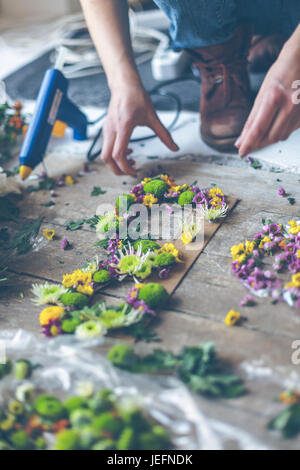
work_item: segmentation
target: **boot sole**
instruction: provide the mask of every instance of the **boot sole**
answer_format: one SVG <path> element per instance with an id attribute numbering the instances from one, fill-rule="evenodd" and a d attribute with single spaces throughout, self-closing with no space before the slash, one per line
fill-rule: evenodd
<path id="1" fill-rule="evenodd" d="M 210 139 L 209 137 L 205 136 L 201 133 L 202 140 L 210 147 L 220 152 L 223 152 L 238 153 L 238 149 L 234 145 L 239 136 L 225 138 L 223 139 Z"/>

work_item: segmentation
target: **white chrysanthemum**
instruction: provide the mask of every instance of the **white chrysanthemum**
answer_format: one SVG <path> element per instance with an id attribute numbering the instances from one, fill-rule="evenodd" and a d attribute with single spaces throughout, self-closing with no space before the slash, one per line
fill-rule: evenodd
<path id="1" fill-rule="evenodd" d="M 43 284 L 32 284 L 32 292 L 36 298 L 32 301 L 39 305 L 49 304 L 53 304 L 60 305 L 59 300 L 63 294 L 67 292 L 67 289 L 62 286 L 58 284 L 52 284 L 47 282 Z"/>
<path id="2" fill-rule="evenodd" d="M 17 400 L 21 402 L 29 402 L 33 400 L 34 396 L 34 387 L 32 383 L 28 382 L 22 384 L 17 387 L 15 395 Z"/>
<path id="3" fill-rule="evenodd" d="M 90 321 L 85 322 L 80 325 L 76 328 L 75 334 L 78 339 L 83 340 L 89 339 L 97 337 L 103 336 L 106 334 L 107 330 L 103 323 L 99 321 L 90 320 Z"/>
<path id="4" fill-rule="evenodd" d="M 138 276 L 143 278 L 148 277 L 151 273 L 151 268 L 152 264 L 148 258 L 152 254 L 150 250 L 146 253 L 142 253 L 142 248 L 141 243 L 136 251 L 129 242 L 128 248 L 124 247 L 118 251 L 115 255 L 117 262 L 111 265 L 119 274 L 124 275 Z M 141 276 L 138 275 L 141 274 Z"/>
<path id="5" fill-rule="evenodd" d="M 203 214 L 206 221 L 212 222 L 220 218 L 226 217 L 228 209 L 227 203 L 226 205 L 225 203 L 222 207 L 213 209 L 214 208 L 208 208 L 206 205 L 204 209 L 203 210 Z"/>
<path id="6" fill-rule="evenodd" d="M 90 262 L 83 267 L 82 270 L 84 272 L 93 274 L 99 270 L 99 260 L 97 255 L 95 259 L 95 260 Z"/>

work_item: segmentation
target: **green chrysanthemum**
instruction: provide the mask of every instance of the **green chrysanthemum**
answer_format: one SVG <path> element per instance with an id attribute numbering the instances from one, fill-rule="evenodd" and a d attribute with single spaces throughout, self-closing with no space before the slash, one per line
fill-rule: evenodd
<path id="1" fill-rule="evenodd" d="M 36 298 L 32 301 L 39 305 L 49 304 L 53 304 L 60 305 L 60 297 L 67 292 L 67 289 L 60 285 L 48 283 L 47 282 L 43 284 L 32 284 L 32 292 Z"/>
<path id="2" fill-rule="evenodd" d="M 116 328 L 118 328 L 123 326 L 126 319 L 126 315 L 122 311 L 118 311 L 111 309 L 109 309 L 102 312 L 100 317 L 100 321 L 104 324 L 107 329 Z"/>
<path id="3" fill-rule="evenodd" d="M 156 241 L 144 239 L 146 240 L 138 240 L 134 242 L 134 246 L 133 244 L 135 250 L 138 250 L 141 245 L 141 250 L 143 254 L 145 254 L 149 251 L 154 251 L 159 249 L 161 247 L 155 242 Z"/>
<path id="4" fill-rule="evenodd" d="M 144 190 L 145 194 L 152 194 L 159 199 L 163 197 L 165 192 L 167 192 L 168 188 L 167 184 L 163 181 L 158 179 L 157 180 L 153 180 L 149 182 L 144 185 Z"/>
<path id="5" fill-rule="evenodd" d="M 86 322 L 85 322 L 78 326 L 76 329 L 75 333 L 77 338 L 81 340 L 89 339 L 91 338 L 103 336 L 105 335 L 107 330 L 103 322 L 91 320 Z"/>

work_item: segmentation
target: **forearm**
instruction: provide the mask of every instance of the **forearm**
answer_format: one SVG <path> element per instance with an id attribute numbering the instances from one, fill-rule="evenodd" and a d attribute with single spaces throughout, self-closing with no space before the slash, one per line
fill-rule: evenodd
<path id="1" fill-rule="evenodd" d="M 280 58 L 282 58 L 285 54 L 292 55 L 294 59 L 298 56 L 298 57 L 300 61 L 300 23 L 292 35 L 287 41 L 282 49 L 281 53 L 279 57 Z"/>
<path id="2" fill-rule="evenodd" d="M 128 7 L 126 0 L 81 0 L 82 6 L 90 32 L 102 62 L 106 74 L 111 91 L 125 84 L 129 83 L 135 86 L 142 85 L 135 65 L 129 30 Z"/>

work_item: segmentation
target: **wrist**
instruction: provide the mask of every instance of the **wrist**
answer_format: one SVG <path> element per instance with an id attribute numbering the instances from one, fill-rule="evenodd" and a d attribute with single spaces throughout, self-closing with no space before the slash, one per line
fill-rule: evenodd
<path id="1" fill-rule="evenodd" d="M 112 73 L 108 78 L 108 83 L 111 93 L 114 94 L 117 92 L 125 92 L 130 89 L 144 89 L 139 75 L 135 65 L 127 64 L 123 66 L 118 66 L 118 73 Z"/>

